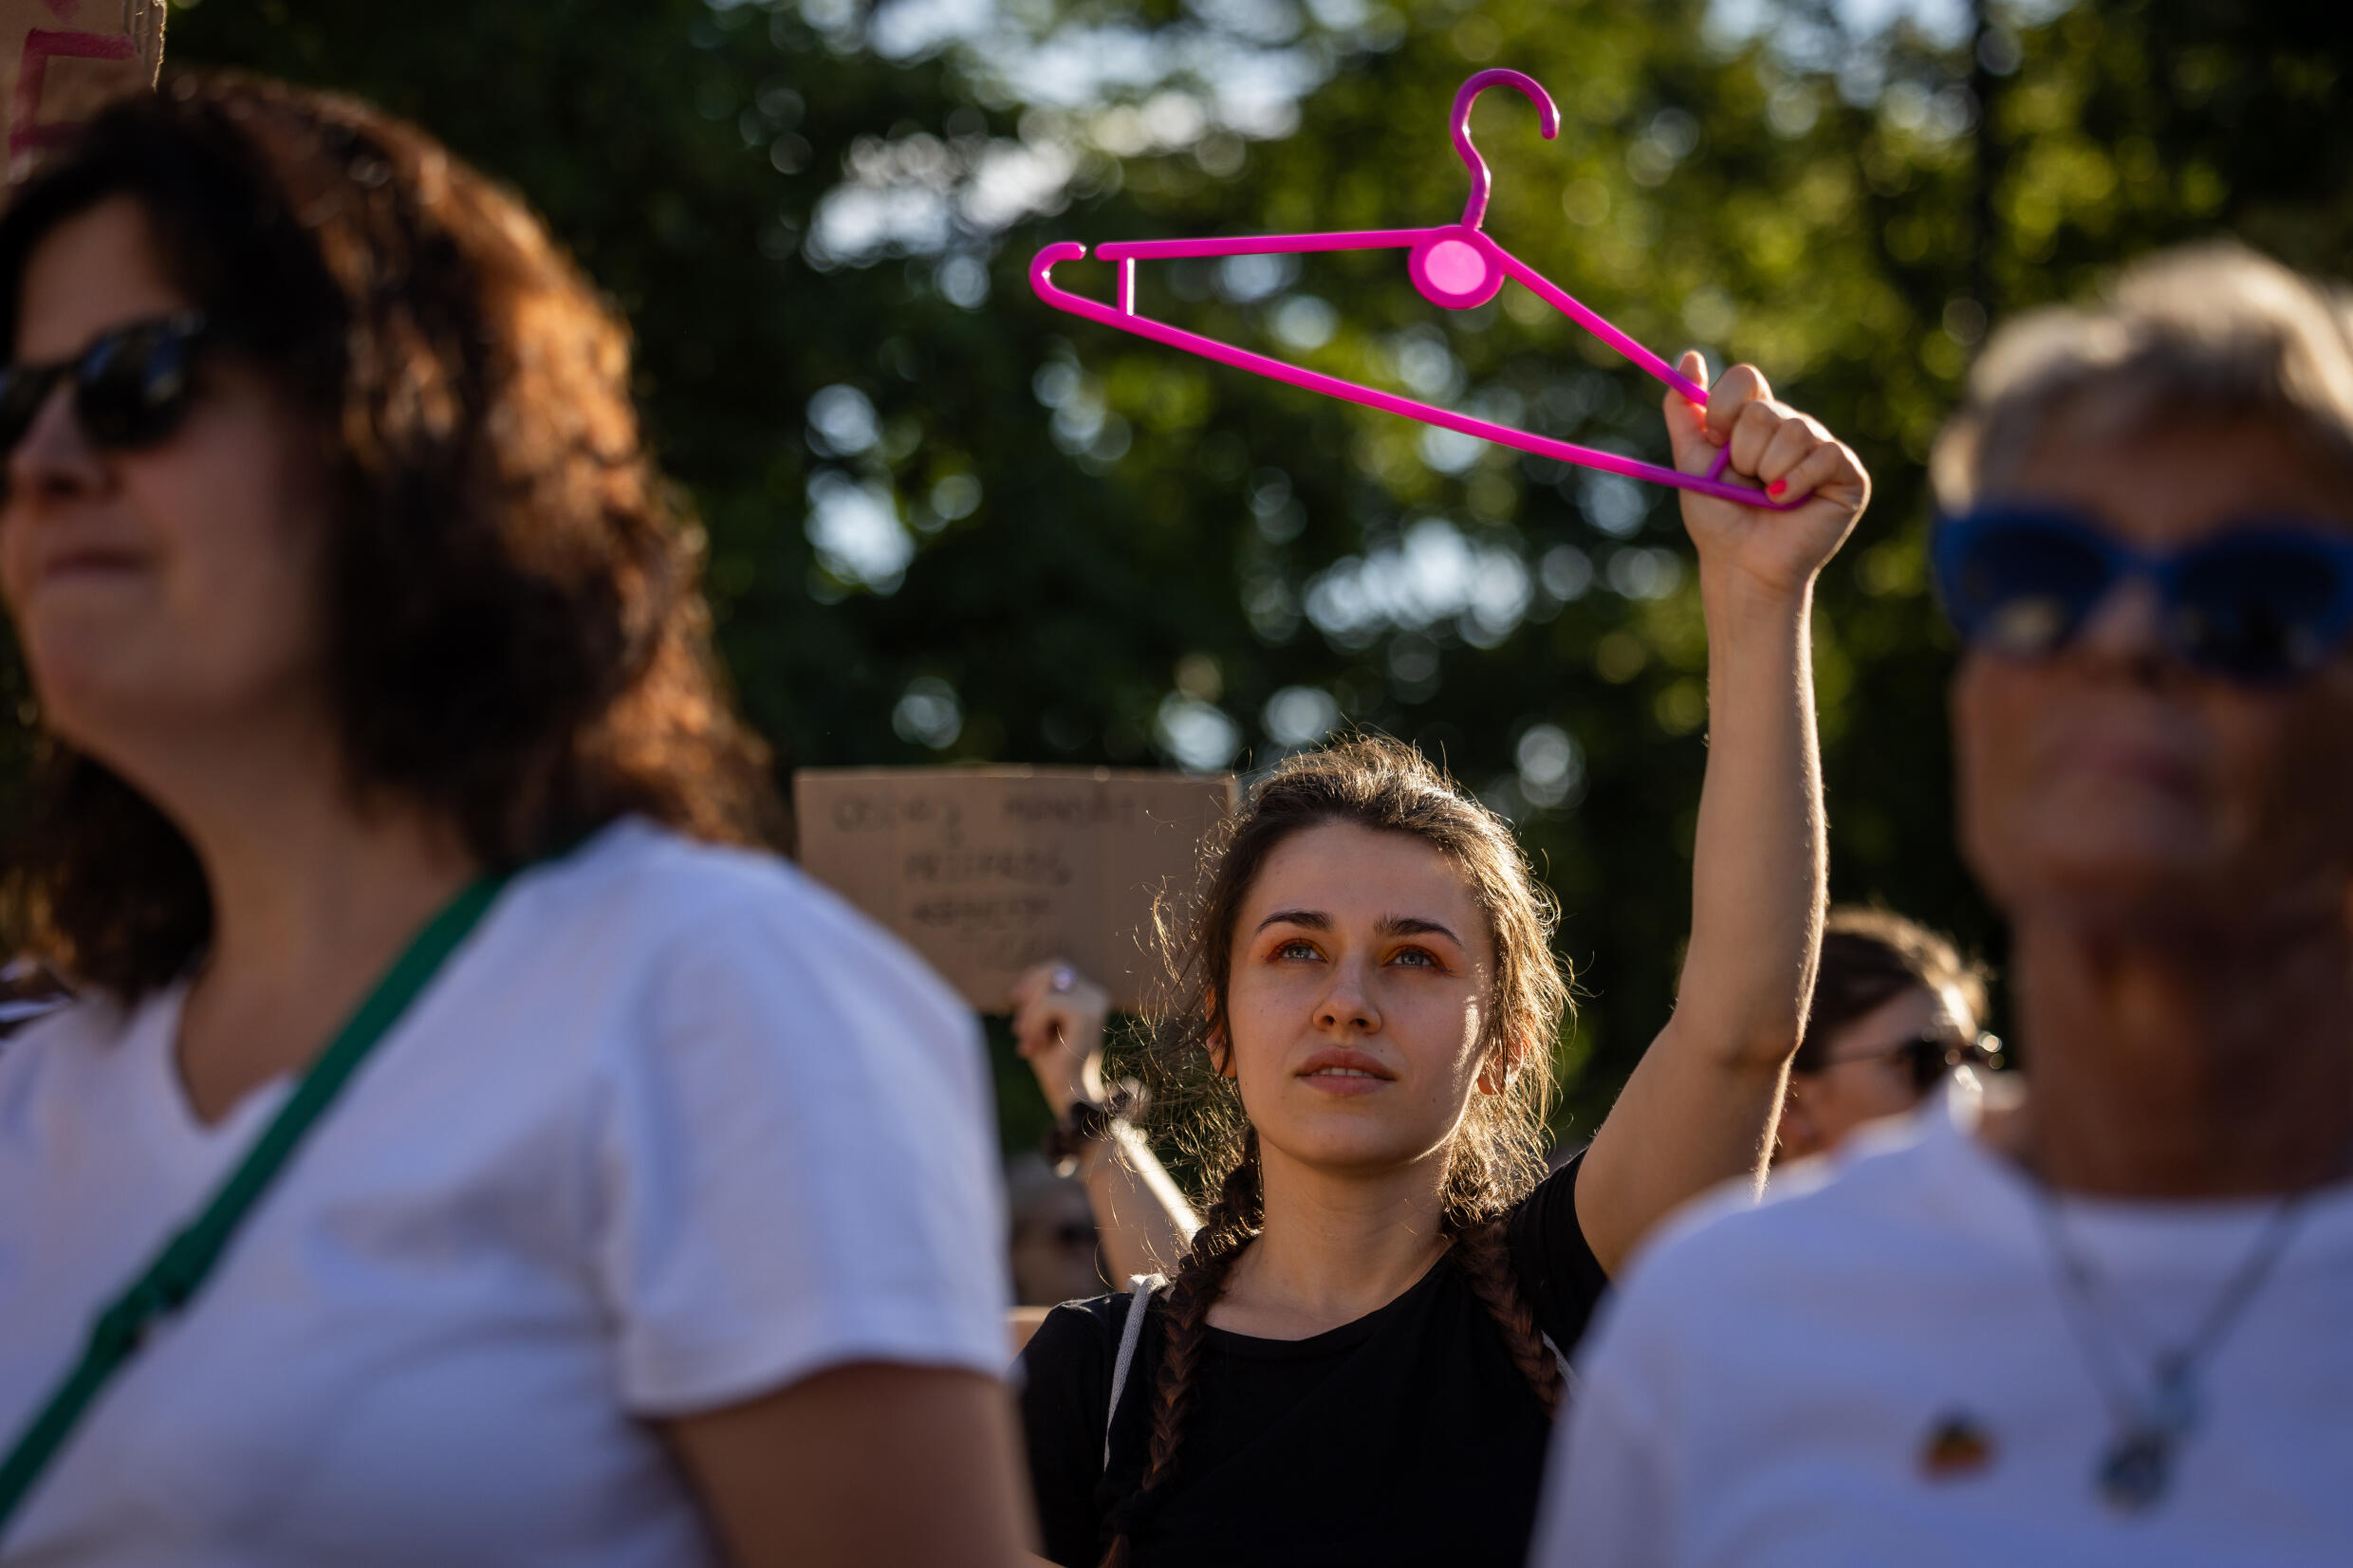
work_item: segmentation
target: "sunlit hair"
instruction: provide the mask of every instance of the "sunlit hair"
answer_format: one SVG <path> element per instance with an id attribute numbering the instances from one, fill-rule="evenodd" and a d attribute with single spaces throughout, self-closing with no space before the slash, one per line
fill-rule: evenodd
<path id="1" fill-rule="evenodd" d="M 1173 993 L 1140 1056 L 1162 1130 L 1201 1167 L 1207 1195 L 1214 1195 L 1165 1296 L 1166 1349 L 1156 1382 L 1149 1456 L 1140 1490 L 1121 1507 L 1107 1565 L 1127 1561 L 1129 1523 L 1173 1483 L 1210 1310 L 1265 1216 L 1258 1145 L 1233 1080 L 1220 1074 L 1239 913 L 1271 854 L 1298 832 L 1339 822 L 1431 844 L 1454 863 L 1484 916 L 1494 957 L 1481 1048 L 1487 1068 L 1507 1078 L 1500 1094 L 1476 1093 L 1448 1150 L 1441 1224 L 1465 1277 L 1497 1325 L 1507 1349 L 1548 1411 L 1561 1397 L 1558 1368 L 1510 1268 L 1500 1218 L 1545 1175 L 1545 1126 L 1553 1089 L 1551 1054 L 1569 1004 L 1568 985 L 1551 946 L 1558 910 L 1504 821 L 1464 792 L 1412 747 L 1386 738 L 1362 738 L 1289 757 L 1258 781 L 1206 850 L 1200 888 L 1190 900 L 1162 904 L 1159 932 Z"/>
<path id="2" fill-rule="evenodd" d="M 0 222 L 0 341 L 13 346 L 28 259 L 57 227 L 111 197 L 133 197 L 144 212 L 165 270 L 211 321 L 226 351 L 248 356 L 314 411 L 340 494 L 324 556 L 325 668 L 345 772 L 358 798 L 398 798 L 447 816 L 485 864 L 511 866 L 633 811 L 710 839 L 766 838 L 778 819 L 764 748 L 738 720 L 715 674 L 697 575 L 700 544 L 651 461 L 630 397 L 628 332 L 529 211 L 417 129 L 349 99 L 237 75 L 184 74 L 102 113 L 21 192 Z M 11 891 L 24 935 L 79 981 L 130 998 L 177 976 L 211 934 L 211 903 L 194 851 L 156 807 L 95 760 L 43 736 L 35 817 Z"/>
<path id="3" fill-rule="evenodd" d="M 1981 1030 L 1987 1023 L 1989 972 L 1983 964 L 1963 958 L 1951 937 L 1885 909 L 1843 907 L 1830 911 L 1825 925 L 1820 960 L 1805 1033 L 1791 1065 L 1794 1072 L 1821 1072 L 1828 1041 L 1844 1028 L 1898 996 L 1916 989 L 1955 992 L 1968 1011 L 1970 1027 Z"/>
<path id="4" fill-rule="evenodd" d="M 2177 414 L 2260 419 L 2293 436 L 2326 471 L 2353 478 L 2353 292 L 2295 272 L 2234 242 L 2217 240 L 2161 251 L 2128 267 L 2098 304 L 2046 307 L 2022 316 L 1996 333 L 1971 371 L 1965 399 L 1937 440 L 1931 465 L 1940 507 L 1955 513 L 2006 490 L 2042 438 L 2064 416 L 2071 437 L 2127 432 Z"/>

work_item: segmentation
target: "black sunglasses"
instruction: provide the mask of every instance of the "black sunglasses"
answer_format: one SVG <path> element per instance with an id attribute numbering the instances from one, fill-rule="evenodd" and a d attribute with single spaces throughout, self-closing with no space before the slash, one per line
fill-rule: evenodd
<path id="1" fill-rule="evenodd" d="M 1963 1065 L 1985 1071 L 1999 1071 L 2005 1063 L 2003 1042 L 1991 1033 L 1983 1033 L 1966 1042 L 1942 1036 L 1919 1036 L 1892 1044 L 1850 1055 L 1826 1059 L 1825 1067 L 1854 1061 L 1899 1060 L 1906 1066 L 1917 1091 L 1924 1095 L 1949 1072 Z"/>
<path id="2" fill-rule="evenodd" d="M 2128 547 L 2084 518 L 2052 507 L 2001 507 L 1939 520 L 1932 540 L 1932 562 L 1940 600 L 1965 641 L 2017 659 L 2049 657 L 2076 636 L 2095 606 L 2124 580 L 2142 577 L 2156 587 L 2161 602 L 2160 635 L 2176 658 L 2203 673 L 2251 685 L 2279 683 L 2309 673 L 2335 656 L 2353 636 L 2353 536 L 2311 523 L 2249 520 L 2177 550 L 2153 552 Z"/>
<path id="3" fill-rule="evenodd" d="M 70 376 L 75 415 L 87 440 L 102 450 L 130 451 L 158 443 L 176 429 L 192 400 L 194 358 L 209 328 L 202 312 L 189 311 L 166 317 L 135 322 L 99 335 L 73 358 L 43 364 L 12 363 L 0 367 L 0 460 L 14 452 L 60 380 Z"/>

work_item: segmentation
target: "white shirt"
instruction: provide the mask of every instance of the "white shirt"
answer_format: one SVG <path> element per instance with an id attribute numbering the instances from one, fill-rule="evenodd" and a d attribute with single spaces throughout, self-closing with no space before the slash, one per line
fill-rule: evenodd
<path id="1" fill-rule="evenodd" d="M 1532 1564 L 1648 1568 L 1821 1568 L 2004 1564 L 2261 1565 L 2353 1563 L 2353 1188 L 2313 1196 L 2276 1267 L 2199 1374 L 2206 1418 L 2177 1454 L 2172 1489 L 2145 1515 L 2120 1514 L 2100 1496 L 2094 1473 L 2116 1430 L 2098 1372 L 2071 1326 L 2058 1262 L 2026 1177 L 1973 1136 L 1973 1100 L 1956 1091 L 1831 1168 L 1799 1169 L 1757 1208 L 1726 1193 L 1673 1226 L 1637 1260 L 1580 1360 L 1584 1387 L 1552 1457 Z M 2188 1340 L 2276 1213 L 2276 1202 L 2065 1202 L 2064 1233 L 2128 1313 L 2089 1319 L 2126 1354 L 2136 1394 L 2148 1390 L 2146 1357 Z M 1990 1446 L 1983 1467 L 1922 1465 L 1931 1433 L 1955 1415 Z"/>
<path id="2" fill-rule="evenodd" d="M 1003 1371 L 1006 1301 L 995 1138 L 975 1023 L 942 985 L 890 938 L 783 862 L 622 821 L 559 862 L 520 876 L 346 1086 L 184 1312 L 161 1324 L 109 1387 L 0 1539 L 0 1561 L 30 1565 L 697 1564 L 717 1554 L 676 1467 L 645 1419 L 722 1408 L 854 1359 Z M 79 1354 L 91 1319 L 213 1191 L 286 1098 L 287 1080 L 253 1093 L 212 1127 L 194 1120 L 174 1063 L 179 988 L 128 1010 L 83 1002 L 0 1045 L 0 1443 L 9 1442 Z"/>

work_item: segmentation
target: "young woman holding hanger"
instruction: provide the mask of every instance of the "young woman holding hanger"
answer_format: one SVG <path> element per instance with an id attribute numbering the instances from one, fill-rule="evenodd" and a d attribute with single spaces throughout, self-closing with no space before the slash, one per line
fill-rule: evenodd
<path id="1" fill-rule="evenodd" d="M 1139 1138 L 1106 1113 L 1089 1051 L 1101 1011 L 1074 976 L 1041 971 L 1018 997 L 1017 1030 L 1081 1156 L 1114 1262 L 1184 1248 L 1168 1283 L 1057 1308 L 1023 1354 L 1023 1414 L 1047 1555 L 1061 1564 L 1520 1564 L 1529 1544 L 1547 1434 L 1564 1394 L 1563 1363 L 1614 1269 L 1666 1211 L 1713 1185 L 1762 1173 L 1786 1072 L 1804 1023 L 1824 903 L 1824 847 L 1808 649 L 1812 582 L 1867 502 L 1868 481 L 1853 455 L 1740 366 L 1716 382 L 1704 411 L 1671 393 L 1665 409 L 1678 469 L 1700 473 L 1729 446 L 1731 471 L 1806 504 L 1783 513 L 1685 494 L 1711 646 L 1711 746 L 1695 840 L 1693 930 L 1677 1006 L 1586 1151 L 1547 1177 L 1541 1146 L 1552 1045 L 1568 998 L 1550 943 L 1554 911 L 1506 825 L 1404 745 L 1363 739 L 1288 759 L 1258 784 L 1212 853 L 1200 899 L 1168 939 L 1182 995 L 1148 1052 L 1160 1111 L 1207 1170 L 1211 1200 L 1196 1230 Z"/>
<path id="2" fill-rule="evenodd" d="M 30 940 L 81 997 L 8 1041 L 0 1065 L 0 1559 L 92 1564 L 740 1563 L 1014 1561 L 1022 1513 L 1003 1365 L 1001 1219 L 980 1052 L 970 1014 L 899 947 L 756 846 L 771 818 L 765 757 L 716 686 L 692 550 L 638 433 L 624 331 L 528 212 L 419 132 L 351 101 L 243 79 L 185 77 L 102 115 L 0 217 L 0 590 L 40 701 L 45 802 L 10 883 Z"/>

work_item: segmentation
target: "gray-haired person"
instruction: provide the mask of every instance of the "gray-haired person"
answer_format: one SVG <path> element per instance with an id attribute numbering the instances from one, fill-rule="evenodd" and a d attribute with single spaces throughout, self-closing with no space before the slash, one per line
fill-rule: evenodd
<path id="1" fill-rule="evenodd" d="M 2010 922 L 2014 1030 L 2034 1076 L 2023 1101 L 1999 1111 L 1955 1093 L 1905 1145 L 1859 1157 L 1750 1211 L 1700 1211 L 1647 1249 L 1590 1347 L 1575 1420 L 1554 1455 L 1537 1564 L 2347 1563 L 2353 1550 L 2353 301 L 2236 247 L 2160 254 L 2127 270 L 2103 304 L 2025 317 L 1992 341 L 1936 452 L 1938 588 L 1967 648 L 1953 691 L 1961 839 L 1975 876 Z"/>

